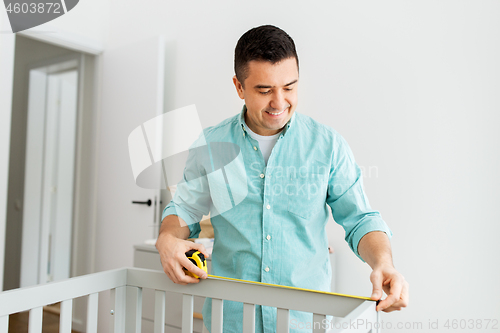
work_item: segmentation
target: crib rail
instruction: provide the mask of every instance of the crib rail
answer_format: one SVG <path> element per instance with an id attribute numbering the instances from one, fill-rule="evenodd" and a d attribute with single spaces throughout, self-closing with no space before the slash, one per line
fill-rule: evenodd
<path id="1" fill-rule="evenodd" d="M 142 303 L 142 289 L 146 288 L 155 290 L 154 333 L 163 333 L 165 328 L 165 292 L 183 293 L 182 318 L 182 333 L 193 332 L 193 296 L 212 297 L 212 333 L 223 333 L 223 300 L 235 301 L 244 303 L 243 333 L 255 332 L 255 305 L 263 305 L 277 308 L 277 333 L 290 331 L 289 310 L 313 312 L 314 332 L 378 332 L 378 314 L 375 310 L 375 302 L 360 298 L 342 296 L 333 294 L 250 282 L 245 282 L 223 278 L 211 277 L 197 284 L 181 285 L 174 284 L 163 272 L 152 270 L 133 268 L 124 268 L 69 279 L 62 281 L 0 293 L 0 333 L 7 333 L 9 315 L 15 313 L 29 310 L 29 333 L 41 333 L 43 305 L 61 302 L 60 333 L 71 333 L 72 309 L 72 299 L 89 295 L 87 323 L 87 333 L 97 333 L 98 293 L 111 289 L 111 312 L 113 316 L 111 332 L 122 333 L 141 333 Z M 333 326 L 327 320 L 327 315 L 344 318 Z"/>

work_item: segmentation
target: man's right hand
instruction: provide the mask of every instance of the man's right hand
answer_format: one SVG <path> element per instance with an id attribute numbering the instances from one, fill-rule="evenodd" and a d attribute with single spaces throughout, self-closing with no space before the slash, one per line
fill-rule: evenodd
<path id="1" fill-rule="evenodd" d="M 204 254 L 205 258 L 209 257 L 208 253 L 203 245 L 191 242 L 178 237 L 185 234 L 185 232 L 178 232 L 178 230 L 171 232 L 172 228 L 167 228 L 165 223 L 168 217 L 166 217 L 162 224 L 159 236 L 156 243 L 156 247 L 159 253 L 162 266 L 164 271 L 171 280 L 175 283 L 185 285 L 189 283 L 198 283 L 199 279 L 189 276 L 184 272 L 183 267 L 203 279 L 207 279 L 207 273 L 195 265 L 186 257 L 185 253 L 194 248 Z"/>

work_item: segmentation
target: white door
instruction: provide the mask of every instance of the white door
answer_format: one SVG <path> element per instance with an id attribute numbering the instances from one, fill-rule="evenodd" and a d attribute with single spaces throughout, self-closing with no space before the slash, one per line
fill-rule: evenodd
<path id="1" fill-rule="evenodd" d="M 135 182 L 129 155 L 128 138 L 133 131 L 151 119 L 163 113 L 164 79 L 164 44 L 162 36 L 156 36 L 144 40 L 118 47 L 106 49 L 102 56 L 102 73 L 101 112 L 99 124 L 97 202 L 96 249 L 96 271 L 133 265 L 133 245 L 142 243 L 146 240 L 156 238 L 158 232 L 160 204 L 159 197 L 162 176 L 158 173 L 149 188 L 141 188 Z"/>
<path id="2" fill-rule="evenodd" d="M 74 181 L 76 140 L 76 130 L 79 66 L 79 56 L 68 59 L 53 59 L 48 65 L 31 69 L 29 75 L 28 113 L 25 179 L 21 265 L 21 287 L 69 278 L 70 274 L 73 215 Z"/>

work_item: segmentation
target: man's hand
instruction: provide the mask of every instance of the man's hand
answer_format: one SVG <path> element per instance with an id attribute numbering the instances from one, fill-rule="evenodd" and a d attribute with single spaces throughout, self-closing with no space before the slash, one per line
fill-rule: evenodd
<path id="1" fill-rule="evenodd" d="M 194 248 L 204 254 L 205 258 L 209 257 L 208 252 L 202 244 L 198 244 L 185 240 L 189 234 L 189 230 L 187 226 L 179 227 L 179 221 L 184 222 L 176 216 L 170 215 L 165 218 L 162 224 L 159 236 L 156 243 L 156 247 L 159 253 L 162 266 L 164 271 L 171 280 L 175 283 L 185 285 L 189 283 L 198 283 L 199 279 L 186 275 L 183 269 L 183 267 L 203 279 L 207 279 L 207 273 L 195 265 L 186 257 L 185 253 Z"/>
<path id="2" fill-rule="evenodd" d="M 373 270 L 370 277 L 373 287 L 371 300 L 381 300 L 384 291 L 388 295 L 386 299 L 382 300 L 376 307 L 377 311 L 391 312 L 395 310 L 400 310 L 408 305 L 409 301 L 409 285 L 404 278 L 394 267 L 392 263 L 392 253 L 389 239 L 385 233 L 380 231 L 372 231 L 363 236 L 358 245 L 358 251 L 362 258 L 371 266 Z"/>
<path id="3" fill-rule="evenodd" d="M 396 310 L 400 310 L 408 305 L 409 299 L 409 285 L 401 274 L 391 265 L 385 265 L 387 266 L 377 267 L 371 272 L 370 279 L 373 286 L 373 291 L 371 297 L 372 300 L 380 300 L 383 294 L 382 289 L 388 296 L 378 304 L 376 310 L 378 311 L 391 312 Z"/>

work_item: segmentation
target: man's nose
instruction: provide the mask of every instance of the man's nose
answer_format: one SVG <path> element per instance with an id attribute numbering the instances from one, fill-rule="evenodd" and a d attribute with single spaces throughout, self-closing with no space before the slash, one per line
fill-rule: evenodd
<path id="1" fill-rule="evenodd" d="M 278 91 L 273 94 L 272 99 L 270 103 L 270 106 L 274 109 L 278 111 L 281 111 L 285 109 L 289 104 L 285 99 L 285 97 L 283 93 L 279 91 Z"/>

